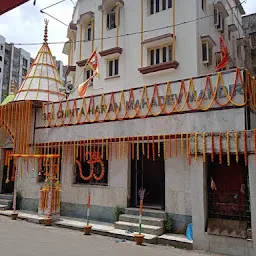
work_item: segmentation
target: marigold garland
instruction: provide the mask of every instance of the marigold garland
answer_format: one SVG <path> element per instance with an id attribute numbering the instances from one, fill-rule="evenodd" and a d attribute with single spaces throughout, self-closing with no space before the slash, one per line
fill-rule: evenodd
<path id="1" fill-rule="evenodd" d="M 150 149 L 149 136 L 147 136 L 147 159 L 150 159 Z"/>
<path id="2" fill-rule="evenodd" d="M 177 134 L 175 134 L 175 154 L 176 158 L 178 154 L 178 150 L 177 139 Z"/>
<path id="3" fill-rule="evenodd" d="M 118 159 L 121 159 L 121 144 L 122 140 L 120 136 L 119 138 L 118 147 L 118 156 L 119 154 Z"/>
<path id="4" fill-rule="evenodd" d="M 132 137 L 132 158 L 134 161 L 134 155 L 135 157 L 134 152 L 134 137 Z"/>
<path id="5" fill-rule="evenodd" d="M 144 136 L 142 136 L 142 151 L 143 157 L 145 154 L 145 149 L 144 140 Z"/>
<path id="6" fill-rule="evenodd" d="M 163 148 L 164 160 L 168 159 L 166 157 L 166 135 L 164 135 L 163 140 Z"/>
<path id="7" fill-rule="evenodd" d="M 244 132 L 244 156 L 245 166 L 248 166 L 248 159 L 247 144 L 247 134 L 245 130 Z"/>
<path id="8" fill-rule="evenodd" d="M 106 140 L 106 160 L 108 160 L 109 156 L 109 149 L 108 140 Z"/>
<path id="9" fill-rule="evenodd" d="M 152 151 L 153 157 L 153 161 L 155 161 L 155 146 L 154 135 L 152 138 Z"/>
<path id="10" fill-rule="evenodd" d="M 184 134 L 182 132 L 180 140 L 181 152 L 181 156 L 184 157 L 184 147 L 183 138 Z"/>
<path id="11" fill-rule="evenodd" d="M 222 135 L 223 134 L 219 133 L 219 164 L 222 164 Z"/>
<path id="12" fill-rule="evenodd" d="M 110 138 L 110 145 L 109 143 L 110 147 L 109 149 L 110 153 L 109 151 L 109 158 L 111 162 L 112 158 L 112 138 Z"/>
<path id="13" fill-rule="evenodd" d="M 160 146 L 161 148 L 160 143 L 160 134 L 158 134 L 158 157 L 160 157 Z"/>
<path id="14" fill-rule="evenodd" d="M 240 162 L 239 161 L 239 143 L 238 138 L 238 134 L 236 131 L 235 136 L 235 144 L 236 158 L 236 163 Z"/>
<path id="15" fill-rule="evenodd" d="M 127 93 L 122 91 L 117 104 L 118 107 L 115 106 L 115 98 L 116 94 L 112 92 L 108 102 L 105 101 L 110 95 L 101 94 L 99 106 L 105 106 L 98 108 L 96 106 L 97 99 L 93 94 L 89 99 L 83 98 L 79 113 L 77 110 L 77 100 L 73 99 L 73 106 L 69 107 L 69 100 L 66 104 L 56 103 L 43 104 L 42 109 L 42 115 L 45 127 L 49 127 L 64 125 L 89 123 L 108 120 L 123 120 L 126 118 L 133 118 L 137 117 L 144 118 L 150 116 L 150 115 L 157 116 L 161 114 L 167 114 L 178 113 L 184 110 L 185 107 L 190 110 L 194 111 L 199 110 L 207 111 L 211 108 L 213 104 L 222 107 L 229 105 L 238 106 L 240 107 L 245 105 L 249 96 L 249 105 L 253 111 L 256 107 L 254 92 L 254 82 L 244 82 L 241 69 L 237 68 L 235 75 L 234 87 L 230 93 L 227 90 L 223 78 L 223 74 L 220 72 L 218 73 L 215 85 L 212 84 L 212 80 L 210 76 L 205 76 L 205 84 L 199 100 L 196 90 L 194 82 L 192 78 L 186 82 L 182 80 L 179 85 L 179 90 L 176 99 L 171 98 L 172 93 L 170 83 L 168 82 L 163 85 L 154 84 L 153 91 L 151 98 L 149 98 L 151 87 L 144 86 L 142 89 L 130 89 Z M 244 92 L 249 92 L 244 101 L 240 103 L 234 101 L 238 85 L 241 85 Z M 221 88 L 226 99 L 224 103 L 220 102 L 218 98 L 218 93 Z M 159 91 L 159 87 L 165 87 L 165 91 L 164 100 L 162 101 Z M 141 90 L 141 92 L 138 100 L 139 104 L 135 104 L 136 101 L 134 95 L 136 90 Z M 147 108 L 147 112 L 144 114 L 141 113 L 142 106 L 145 104 Z M 157 103 L 159 111 L 153 109 L 155 100 Z M 254 81 L 252 77 L 247 74 L 246 76 L 248 81 Z M 183 95 L 186 95 L 184 102 L 180 103 Z M 56 113 L 62 113 L 68 113 L 67 117 L 65 114 L 60 116 Z M 204 106 L 209 98 L 211 99 L 205 108 Z M 82 113 L 86 113 L 83 121 L 82 119 Z M 133 110 L 129 110 L 128 106 L 132 106 Z M 59 104 L 59 107 L 56 108 L 55 104 Z M 169 98 L 171 104 L 167 103 Z M 52 126 L 52 119 L 54 120 L 54 124 Z M 99 121 L 100 113 L 102 118 Z M 209 91 L 211 96 L 207 97 L 209 93 Z M 189 100 L 192 95 L 192 101 Z M 61 118 L 61 122 L 57 121 Z M 128 99 L 128 104 L 125 103 Z M 193 107 L 191 102 L 194 102 Z M 59 110 L 57 112 L 53 109 Z M 124 96 L 128 93 L 127 97 Z"/>
<path id="16" fill-rule="evenodd" d="M 172 155 L 172 136 L 170 133 L 169 138 L 169 156 L 171 159 Z"/>
<path id="17" fill-rule="evenodd" d="M 104 140 L 102 137 L 101 146 L 101 159 L 103 159 L 104 155 Z"/>
<path id="18" fill-rule="evenodd" d="M 227 166 L 230 166 L 230 136 L 228 131 L 226 134 L 226 139 L 227 147 L 226 145 L 227 149 Z"/>
<path id="19" fill-rule="evenodd" d="M 214 162 L 214 135 L 212 131 L 211 134 L 211 162 Z"/>
<path id="20" fill-rule="evenodd" d="M 195 159 L 196 162 L 198 159 L 198 133 L 195 133 L 194 149 Z"/>
<path id="21" fill-rule="evenodd" d="M 138 161 L 140 156 L 139 151 L 139 136 L 137 136 L 137 142 L 136 149 L 137 159 Z"/>
<path id="22" fill-rule="evenodd" d="M 203 132 L 203 162 L 206 163 L 206 134 L 207 133 Z"/>

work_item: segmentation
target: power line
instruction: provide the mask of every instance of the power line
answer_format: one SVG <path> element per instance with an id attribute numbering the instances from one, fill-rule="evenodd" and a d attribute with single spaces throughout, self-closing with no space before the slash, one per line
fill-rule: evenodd
<path id="1" fill-rule="evenodd" d="M 117 37 L 120 38 L 135 35 L 137 35 L 143 33 L 147 33 L 161 30 L 169 28 L 181 26 L 186 24 L 191 23 L 196 21 L 205 19 L 214 16 L 214 14 L 210 14 L 212 15 L 207 15 L 202 17 L 193 19 L 175 24 L 176 25 L 169 25 L 162 27 L 141 31 L 134 32 L 123 34 L 116 36 L 112 36 L 100 38 L 95 38 L 94 41 L 105 40 L 115 38 Z M 48 45 L 53 44 L 51 45 L 58 44 L 72 43 L 83 42 L 88 42 L 85 40 L 76 40 L 72 42 L 70 41 L 64 41 L 48 42 Z M 15 45 L 42 45 L 43 43 L 41 42 L 39 43 L 12 43 Z M 41 12 L 46 14 L 54 19 L 55 19 L 61 23 L 66 26 L 68 26 L 68 25 L 54 17 L 48 14 L 41 10 Z M 237 5 L 227 10 L 233 10 L 233 9 L 238 7 L 238 5 Z M 245 1 L 239 4 L 241 5 L 246 2 Z M 64 1 L 66 0 L 62 0 Z"/>
<path id="2" fill-rule="evenodd" d="M 58 2 L 44 8 L 39 11 L 41 11 L 49 8 L 59 4 L 67 0 L 62 0 Z"/>
<path id="3" fill-rule="evenodd" d="M 47 13 L 42 10 L 39 11 L 44 14 L 45 14 L 54 19 L 66 26 L 68 26 L 68 25 L 58 19 L 51 15 Z"/>

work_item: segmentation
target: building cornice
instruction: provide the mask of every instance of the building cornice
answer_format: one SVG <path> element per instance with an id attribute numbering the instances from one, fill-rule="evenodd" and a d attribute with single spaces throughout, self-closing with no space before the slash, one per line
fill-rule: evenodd
<path id="1" fill-rule="evenodd" d="M 171 61 L 167 62 L 158 64 L 145 67 L 139 68 L 138 70 L 141 74 L 146 75 L 144 74 L 154 73 L 156 72 L 165 70 L 170 69 L 177 69 L 179 65 L 180 64 L 176 61 Z"/>

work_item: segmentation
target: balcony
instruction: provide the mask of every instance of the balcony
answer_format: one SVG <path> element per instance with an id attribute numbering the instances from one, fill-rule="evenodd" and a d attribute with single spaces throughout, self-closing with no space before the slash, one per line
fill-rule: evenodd
<path id="1" fill-rule="evenodd" d="M 214 7 L 216 8 L 223 18 L 227 18 L 229 16 L 228 12 L 226 8 L 226 0 L 215 0 L 214 3 Z"/>

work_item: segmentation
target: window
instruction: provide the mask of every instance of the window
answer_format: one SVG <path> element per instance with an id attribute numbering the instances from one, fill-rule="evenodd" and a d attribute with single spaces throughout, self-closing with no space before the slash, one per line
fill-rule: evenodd
<path id="1" fill-rule="evenodd" d="M 2 61 L 2 56 L 0 56 L 0 61 Z"/>
<path id="2" fill-rule="evenodd" d="M 149 0 L 149 14 L 151 15 L 155 13 L 157 13 L 164 10 L 172 8 L 172 0 Z"/>
<path id="3" fill-rule="evenodd" d="M 87 32 L 86 36 L 86 40 L 89 41 L 93 40 L 92 39 L 92 28 L 91 23 L 90 23 L 87 28 L 87 29 L 86 33 Z"/>
<path id="4" fill-rule="evenodd" d="M 0 67 L 0 74 L 2 70 Z"/>
<path id="5" fill-rule="evenodd" d="M 149 65 L 154 65 L 167 62 L 172 61 L 172 47 L 171 45 L 167 45 L 159 48 L 149 49 Z"/>
<path id="6" fill-rule="evenodd" d="M 116 14 L 115 10 L 112 10 L 111 12 L 107 14 L 107 29 L 110 29 L 108 30 L 116 28 Z"/>
<path id="7" fill-rule="evenodd" d="M 250 44 L 252 49 L 255 49 L 256 47 L 256 32 L 252 33 L 250 35 Z"/>
<path id="8" fill-rule="evenodd" d="M 93 74 L 93 71 L 90 69 L 84 69 L 84 81 L 85 81 L 90 78 Z M 92 78 L 89 83 L 88 86 L 91 87 L 93 86 L 93 78 Z"/>
<path id="9" fill-rule="evenodd" d="M 214 24 L 218 31 L 220 32 L 224 32 L 224 19 L 219 12 L 218 9 L 214 8 Z"/>
<path id="10" fill-rule="evenodd" d="M 104 147 L 103 154 L 103 158 L 102 156 L 101 161 L 103 163 L 98 162 L 93 164 L 94 174 L 98 177 L 100 176 L 102 172 L 102 168 L 104 168 L 104 175 L 102 179 L 98 181 L 93 177 L 88 181 L 84 180 L 81 176 L 80 172 L 82 171 L 82 175 L 86 177 L 90 176 L 91 167 L 87 159 L 86 161 L 86 157 L 84 157 L 85 149 L 84 147 L 79 147 L 78 154 L 79 157 L 77 158 L 78 162 L 79 160 L 80 166 L 76 163 L 75 170 L 75 184 L 85 184 L 96 185 L 107 186 L 108 184 L 108 161 L 106 158 L 106 147 Z M 96 149 L 97 151 L 95 152 L 99 152 L 100 155 L 101 153 L 101 146 L 100 146 Z M 82 150 L 82 153 L 79 151 Z"/>
<path id="11" fill-rule="evenodd" d="M 206 11 L 206 0 L 201 0 L 201 7 L 204 12 Z"/>
<path id="12" fill-rule="evenodd" d="M 27 67 L 28 62 L 27 59 L 23 58 L 23 66 Z"/>
<path id="13" fill-rule="evenodd" d="M 119 59 L 116 59 L 112 60 L 108 60 L 108 77 L 118 76 L 119 72 Z"/>
<path id="14" fill-rule="evenodd" d="M 213 50 L 211 46 L 210 48 L 208 41 L 203 41 L 202 44 L 202 60 L 203 64 L 210 65 L 212 64 L 212 56 L 213 52 L 212 54 Z"/>
<path id="15" fill-rule="evenodd" d="M 1 50 L 3 50 L 3 45 L 1 45 Z"/>
<path id="16" fill-rule="evenodd" d="M 22 70 L 22 74 L 24 77 L 27 73 L 27 69 L 23 68 Z"/>
<path id="17" fill-rule="evenodd" d="M 208 157 L 206 166 L 207 172 L 208 203 L 208 217 L 211 218 L 223 219 L 244 220 L 250 221 L 250 200 L 249 189 L 248 168 L 242 163 L 236 163 L 236 156 L 232 154 L 230 156 L 230 166 L 227 166 L 227 157 L 223 155 L 223 164 L 219 164 L 217 156 L 212 163 L 210 157 Z M 241 159 L 243 158 L 243 155 L 240 155 Z"/>

